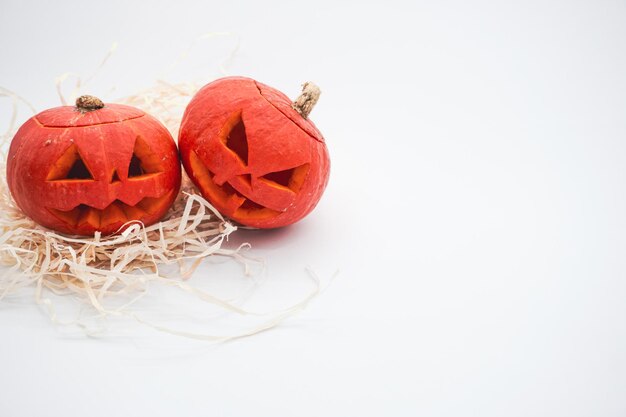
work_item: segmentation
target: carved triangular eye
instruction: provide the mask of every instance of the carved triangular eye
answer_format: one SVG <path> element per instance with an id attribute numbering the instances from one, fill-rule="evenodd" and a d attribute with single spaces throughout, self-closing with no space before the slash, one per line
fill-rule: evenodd
<path id="1" fill-rule="evenodd" d="M 135 177 L 143 175 L 145 172 L 141 166 L 141 162 L 138 157 L 134 154 L 133 155 L 130 162 L 128 172 L 128 177 Z"/>
<path id="2" fill-rule="evenodd" d="M 50 170 L 47 177 L 47 181 L 85 180 L 94 180 L 93 175 L 83 160 L 76 145 L 72 144 L 54 164 Z"/>
<path id="3" fill-rule="evenodd" d="M 154 154 L 146 142 L 141 137 L 137 137 L 135 143 L 132 157 L 129 164 L 128 173 L 128 178 L 140 177 L 144 175 L 162 172 L 162 168 L 161 161 L 158 156 Z"/>
<path id="4" fill-rule="evenodd" d="M 238 114 L 231 129 L 226 138 L 225 145 L 231 150 L 240 158 L 244 165 L 248 165 L 248 144 L 245 126 L 241 117 L 241 114 Z"/>
<path id="5" fill-rule="evenodd" d="M 308 173 L 310 165 L 308 163 L 297 167 L 275 172 L 269 173 L 261 177 L 265 182 L 280 188 L 287 188 L 297 193 L 304 182 Z"/>
<path id="6" fill-rule="evenodd" d="M 72 166 L 67 176 L 67 179 L 93 179 L 93 177 L 86 166 L 86 165 L 80 156 L 81 155 L 77 155 L 79 156 Z"/>

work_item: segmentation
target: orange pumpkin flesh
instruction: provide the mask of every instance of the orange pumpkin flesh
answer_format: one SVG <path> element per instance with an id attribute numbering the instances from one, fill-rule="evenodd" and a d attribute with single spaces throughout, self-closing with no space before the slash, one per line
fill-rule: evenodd
<path id="1" fill-rule="evenodd" d="M 66 106 L 47 110 L 31 118 L 17 132 L 11 144 L 7 167 L 7 180 L 13 197 L 20 208 L 35 221 L 49 228 L 71 234 L 92 235 L 97 231 L 107 234 L 113 233 L 129 220 L 139 220 L 148 225 L 158 221 L 167 211 L 175 199 L 180 187 L 181 174 L 176 146 L 167 129 L 155 119 L 138 109 L 123 105 L 107 104 L 102 108 L 88 109 Z"/>
<path id="2" fill-rule="evenodd" d="M 180 155 L 186 172 L 202 193 L 220 212 L 242 224 L 262 228 L 273 228 L 291 224 L 303 218 L 316 206 L 327 184 L 330 164 L 327 150 L 322 135 L 311 121 L 303 117 L 291 107 L 291 100 L 279 91 L 248 78 L 240 77 L 227 77 L 213 82 L 202 88 L 188 105 L 182 120 L 179 138 Z"/>

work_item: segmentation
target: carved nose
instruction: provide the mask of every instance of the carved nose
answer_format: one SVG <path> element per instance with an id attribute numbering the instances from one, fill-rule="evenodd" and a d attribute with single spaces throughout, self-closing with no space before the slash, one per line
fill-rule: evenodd
<path id="1" fill-rule="evenodd" d="M 110 182 L 111 184 L 116 183 L 121 181 L 119 177 L 116 169 L 115 169 L 112 174 Z"/>

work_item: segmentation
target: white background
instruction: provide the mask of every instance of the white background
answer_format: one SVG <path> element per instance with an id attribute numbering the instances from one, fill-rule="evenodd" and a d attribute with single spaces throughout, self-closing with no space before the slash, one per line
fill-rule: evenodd
<path id="1" fill-rule="evenodd" d="M 58 105 L 53 78 L 67 71 L 89 74 L 116 40 L 120 46 L 88 92 L 112 99 L 151 85 L 157 77 L 178 81 L 219 75 L 219 62 L 240 42 L 239 48 L 226 68 L 229 74 L 248 75 L 295 96 L 302 81 L 315 80 L 324 92 L 311 117 L 326 137 L 333 164 L 330 184 L 318 208 L 300 224 L 277 232 L 236 232 L 233 243 L 248 241 L 268 265 L 267 282 L 254 297 L 266 306 L 287 305 L 308 291 L 307 265 L 325 281 L 338 269 L 340 274 L 311 306 L 275 330 L 220 345 L 184 340 L 149 330 L 90 339 L 79 330 L 54 327 L 28 294 L 0 302 L 0 416 L 35 416 L 625 416 L 626 408 L 626 5 L 623 1 L 560 1 L 325 2 L 159 2 L 105 1 L 45 2 L 2 0 L 0 7 L 0 84 L 29 99 L 39 110 Z M 241 280 L 239 267 L 203 265 L 192 281 Z M 224 31 L 236 34 L 197 42 L 188 59 L 172 72 L 163 72 L 201 34 Z M 199 328 L 210 331 L 210 319 Z"/>

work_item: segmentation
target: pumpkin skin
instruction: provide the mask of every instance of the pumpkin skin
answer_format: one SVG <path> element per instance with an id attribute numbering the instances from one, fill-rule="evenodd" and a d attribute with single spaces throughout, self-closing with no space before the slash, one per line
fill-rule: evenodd
<path id="1" fill-rule="evenodd" d="M 276 228 L 294 223 L 306 216 L 318 203 L 328 182 L 330 162 L 323 136 L 311 121 L 306 119 L 291 107 L 291 99 L 275 89 L 249 78 L 241 77 L 226 77 L 210 83 L 199 90 L 187 107 L 182 120 L 179 136 L 180 156 L 186 172 L 205 198 L 211 202 L 221 213 L 242 224 L 258 228 Z"/>
<path id="2" fill-rule="evenodd" d="M 166 128 L 154 118 L 138 109 L 126 105 L 108 104 L 101 109 L 86 110 L 71 106 L 58 107 L 43 111 L 30 119 L 18 130 L 11 143 L 7 164 L 7 180 L 12 196 L 21 210 L 39 224 L 64 233 L 82 235 L 92 235 L 97 231 L 108 234 L 118 231 L 123 224 L 131 220 L 140 220 L 147 226 L 162 218 L 174 201 L 180 188 L 181 172 L 176 145 Z"/>

